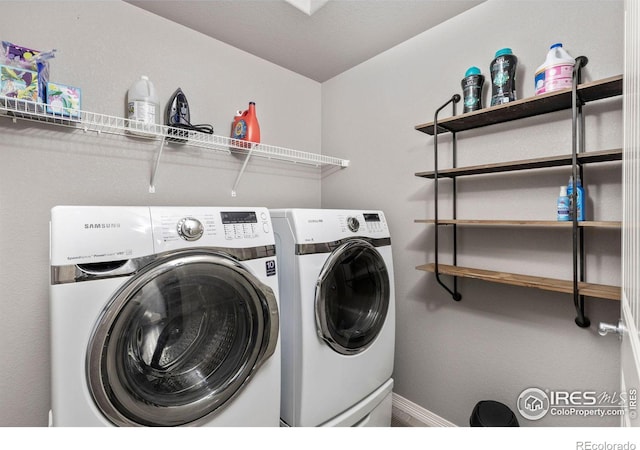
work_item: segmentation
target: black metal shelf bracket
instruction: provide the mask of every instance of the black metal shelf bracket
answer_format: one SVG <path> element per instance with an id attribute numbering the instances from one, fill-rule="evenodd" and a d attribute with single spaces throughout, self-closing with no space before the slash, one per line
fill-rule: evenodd
<path id="1" fill-rule="evenodd" d="M 576 313 L 575 323 L 582 328 L 589 328 L 590 320 L 585 314 L 585 303 L 584 295 L 580 295 L 579 283 L 586 280 L 586 269 L 583 228 L 578 226 L 577 201 L 577 182 L 578 176 L 584 184 L 583 166 L 578 160 L 578 155 L 585 152 L 585 124 L 583 110 L 584 101 L 580 97 L 577 87 L 581 82 L 582 69 L 588 64 L 588 58 L 584 56 L 576 58 L 572 76 L 572 176 L 573 190 L 571 196 L 572 220 L 572 254 L 573 276 L 573 296 Z M 438 114 L 451 103 L 454 117 L 456 113 L 456 105 L 461 99 L 460 95 L 455 94 L 435 111 L 433 124 L 434 148 L 434 169 L 433 173 L 434 185 L 435 257 L 434 270 L 437 282 L 450 294 L 455 301 L 460 301 L 462 297 L 457 288 L 457 276 L 453 275 L 453 288 L 448 287 L 440 278 L 439 263 L 439 203 L 438 134 L 449 131 L 452 135 L 453 163 L 451 168 L 456 168 L 457 160 L 457 143 L 456 132 L 438 124 Z M 457 206 L 456 177 L 450 177 L 452 181 L 453 219 L 457 218 Z M 457 267 L 457 225 L 453 223 L 453 265 Z"/>
<path id="2" fill-rule="evenodd" d="M 573 225 L 572 229 L 573 297 L 576 314 L 575 323 L 582 328 L 589 328 L 590 320 L 585 314 L 585 297 L 579 293 L 579 281 L 584 282 L 586 277 L 586 267 L 584 253 L 584 231 L 578 226 L 577 203 L 577 181 L 578 175 L 584 186 L 583 167 L 577 160 L 577 154 L 585 152 L 585 124 L 582 108 L 584 104 L 577 91 L 577 87 L 581 82 L 581 69 L 588 64 L 588 58 L 580 55 L 575 61 L 572 77 L 572 175 L 573 190 L 571 196 L 572 218 Z"/>
<path id="3" fill-rule="evenodd" d="M 440 131 L 438 127 L 438 113 L 451 103 L 454 117 L 456 114 L 456 105 L 461 99 L 460 95 L 454 94 L 451 98 L 444 103 L 441 107 L 437 109 L 434 115 L 434 198 L 435 242 L 435 249 L 434 271 L 437 282 L 452 296 L 453 301 L 460 301 L 462 297 L 457 288 L 457 277 L 453 276 L 453 289 L 449 288 L 441 279 L 438 264 L 439 247 L 438 196 L 438 135 Z M 453 228 L 453 265 L 457 267 L 457 227 L 454 223 Z M 456 133 L 452 132 L 453 167 L 455 168 L 457 163 L 457 146 Z M 453 219 L 457 219 L 456 208 L 456 179 L 452 178 L 453 212 Z"/>

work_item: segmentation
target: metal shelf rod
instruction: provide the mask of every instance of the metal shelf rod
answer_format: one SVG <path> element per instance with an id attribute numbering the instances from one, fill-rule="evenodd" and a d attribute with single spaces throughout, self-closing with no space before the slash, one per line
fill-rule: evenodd
<path id="1" fill-rule="evenodd" d="M 577 88 L 581 81 L 581 69 L 588 64 L 588 58 L 584 56 L 576 58 L 572 76 L 572 181 L 573 185 L 572 198 L 572 236 L 573 296 L 576 313 L 575 323 L 582 328 L 589 328 L 590 320 L 585 314 L 585 298 L 579 291 L 579 283 L 585 281 L 584 236 L 582 228 L 578 226 L 578 219 L 577 215 L 578 201 L 577 178 L 583 174 L 582 165 L 578 165 L 578 153 L 584 152 L 584 121 L 582 108 L 583 104 L 582 100 L 579 96 Z"/>
<path id="2" fill-rule="evenodd" d="M 434 115 L 434 128 L 436 131 L 434 135 L 434 217 L 436 226 L 435 229 L 435 244 L 434 248 L 435 256 L 434 264 L 435 268 L 434 272 L 437 281 L 452 297 L 453 301 L 460 301 L 462 297 L 457 288 L 457 277 L 454 275 L 453 289 L 449 288 L 440 278 L 440 273 L 438 269 L 439 261 L 439 255 L 438 210 L 439 196 L 438 189 L 438 139 L 439 129 L 437 125 L 439 112 L 451 103 L 453 108 L 453 115 L 455 115 L 455 105 L 461 98 L 459 94 L 455 94 L 437 110 Z M 453 260 L 454 266 L 457 265 L 457 232 L 454 225 Z M 453 195 L 453 213 L 455 219 L 456 211 L 456 190 L 454 184 Z M 454 148 L 453 160 L 454 168 L 456 163 L 456 141 L 454 132 L 453 144 Z"/>
<path id="3" fill-rule="evenodd" d="M 36 102 L 5 97 L 0 97 L 0 115 L 6 115 L 15 123 L 19 120 L 44 123 L 51 125 L 72 128 L 82 131 L 124 136 L 133 136 L 144 139 L 161 141 L 150 182 L 150 192 L 154 191 L 155 180 L 165 139 L 169 142 L 179 136 L 180 144 L 228 154 L 235 153 L 245 154 L 249 149 L 252 156 L 292 163 L 309 165 L 317 167 L 327 166 L 348 167 L 350 160 L 265 144 L 253 144 L 249 148 L 246 142 L 223 136 L 192 131 L 162 125 L 145 123 L 138 121 L 86 111 L 57 107 Z M 244 161 L 243 170 L 246 165 L 248 159 Z M 241 172 L 236 183 L 242 174 Z"/>

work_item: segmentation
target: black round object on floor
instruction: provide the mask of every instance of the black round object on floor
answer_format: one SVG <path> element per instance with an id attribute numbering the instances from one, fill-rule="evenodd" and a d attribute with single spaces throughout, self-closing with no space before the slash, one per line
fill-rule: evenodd
<path id="1" fill-rule="evenodd" d="M 477 403 L 474 408 L 470 418 L 470 427 L 519 427 L 518 421 L 515 415 L 509 407 L 499 402 L 491 400 L 485 400 Z"/>

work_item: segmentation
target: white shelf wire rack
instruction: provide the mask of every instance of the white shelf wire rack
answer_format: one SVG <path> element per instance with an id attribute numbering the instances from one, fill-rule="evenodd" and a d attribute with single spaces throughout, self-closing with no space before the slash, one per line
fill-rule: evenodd
<path id="1" fill-rule="evenodd" d="M 186 145 L 210 150 L 227 154 L 234 153 L 246 154 L 246 158 L 232 191 L 233 195 L 250 157 L 254 156 L 274 160 L 319 167 L 334 166 L 347 168 L 350 160 L 265 144 L 257 144 L 222 136 L 132 120 L 114 116 L 79 110 L 71 110 L 35 102 L 5 97 L 0 97 L 0 114 L 5 115 L 14 121 L 21 120 L 44 123 L 51 125 L 72 128 L 83 131 L 116 135 L 129 135 L 159 141 L 159 149 L 150 184 L 150 192 L 154 192 L 155 177 L 165 142 L 177 142 L 181 145 Z"/>

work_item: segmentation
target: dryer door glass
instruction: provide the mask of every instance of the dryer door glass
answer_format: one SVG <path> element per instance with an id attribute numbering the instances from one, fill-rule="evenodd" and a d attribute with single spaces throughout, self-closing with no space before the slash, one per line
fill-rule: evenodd
<path id="1" fill-rule="evenodd" d="M 117 425 L 171 426 L 193 424 L 215 412 L 239 391 L 254 372 L 274 352 L 278 329 L 277 305 L 272 290 L 261 283 L 240 264 L 229 258 L 212 252 L 190 251 L 174 254 L 147 267 L 118 291 L 101 316 L 89 346 L 88 371 L 90 389 L 97 405 L 108 419 Z"/>
<path id="2" fill-rule="evenodd" d="M 315 304 L 317 327 L 322 338 L 337 352 L 348 355 L 358 353 L 366 349 L 377 337 L 385 322 L 390 300 L 390 288 L 388 271 L 381 255 L 369 242 L 355 238 L 340 246 L 329 256 L 322 270 L 317 284 Z"/>

